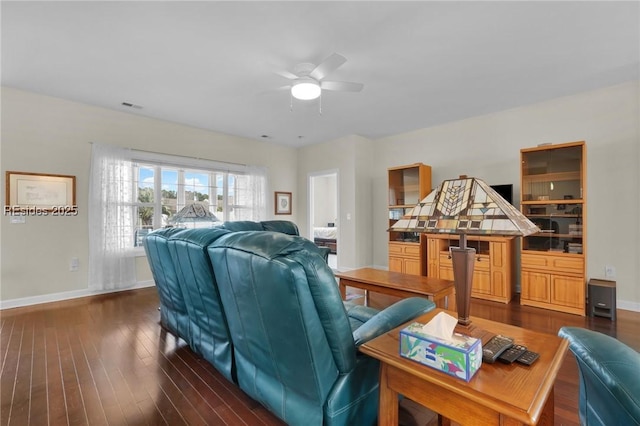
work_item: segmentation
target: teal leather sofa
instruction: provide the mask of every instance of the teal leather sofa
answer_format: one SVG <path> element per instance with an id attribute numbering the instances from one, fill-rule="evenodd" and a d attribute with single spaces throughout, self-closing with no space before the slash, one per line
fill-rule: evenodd
<path id="1" fill-rule="evenodd" d="M 183 338 L 186 342 L 190 342 L 190 321 L 186 305 L 170 252 L 168 242 L 171 237 L 185 230 L 180 228 L 163 228 L 148 234 L 144 240 L 144 247 L 152 275 L 156 284 L 160 302 L 160 321 L 162 326 L 177 336 Z"/>
<path id="2" fill-rule="evenodd" d="M 621 425 L 640 425 L 640 354 L 616 339 L 598 332 L 576 327 L 562 327 L 558 334 L 569 341 L 569 347 L 578 362 L 580 387 L 579 394 L 579 408 L 580 424 L 589 426 L 598 425 L 606 426 Z"/>
<path id="3" fill-rule="evenodd" d="M 266 221 L 257 222 L 253 221 L 227 221 L 222 224 L 221 227 L 232 231 L 265 231 L 280 232 L 289 235 L 300 236 L 299 229 L 297 225 L 294 222 L 286 220 L 270 220 Z M 320 247 L 316 246 L 325 260 L 328 261 L 328 257 L 331 251 L 328 247 Z"/>
<path id="4" fill-rule="evenodd" d="M 342 302 L 333 273 L 317 250 L 311 248 L 312 242 L 301 237 L 287 235 L 277 232 L 254 231 L 229 233 L 213 241 L 207 248 L 213 268 L 233 344 L 238 386 L 289 425 L 376 425 L 378 406 L 378 361 L 357 352 L 359 345 L 434 308 L 433 302 L 420 298 L 405 299 L 380 312 L 370 308 Z"/>
<path id="5" fill-rule="evenodd" d="M 190 336 L 189 345 L 194 351 L 208 361 L 222 374 L 230 381 L 235 381 L 235 370 L 232 345 L 224 309 L 221 303 L 218 287 L 207 251 L 207 247 L 219 238 L 231 232 L 218 228 L 201 228 L 185 230 L 172 236 L 168 242 L 176 272 L 183 294 L 190 322 Z"/>

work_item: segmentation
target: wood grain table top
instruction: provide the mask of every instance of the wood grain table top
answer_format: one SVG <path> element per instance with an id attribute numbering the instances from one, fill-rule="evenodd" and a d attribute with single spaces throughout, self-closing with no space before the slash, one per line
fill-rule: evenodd
<path id="1" fill-rule="evenodd" d="M 369 284 L 374 286 L 383 287 L 404 291 L 418 295 L 431 296 L 449 293 L 454 285 L 453 281 L 443 279 L 407 274 L 379 269 L 369 268 L 362 268 L 345 272 L 339 272 L 334 275 L 341 279 Z"/>

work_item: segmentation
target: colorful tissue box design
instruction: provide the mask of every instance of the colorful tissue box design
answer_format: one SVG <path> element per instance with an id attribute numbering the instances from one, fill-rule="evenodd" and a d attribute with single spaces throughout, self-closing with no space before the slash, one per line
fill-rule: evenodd
<path id="1" fill-rule="evenodd" d="M 415 322 L 400 331 L 400 355 L 464 380 L 468 382 L 479 369 L 482 363 L 482 345 L 479 339 L 458 334 L 454 334 L 452 341 L 446 341 L 422 332 L 423 324 Z"/>

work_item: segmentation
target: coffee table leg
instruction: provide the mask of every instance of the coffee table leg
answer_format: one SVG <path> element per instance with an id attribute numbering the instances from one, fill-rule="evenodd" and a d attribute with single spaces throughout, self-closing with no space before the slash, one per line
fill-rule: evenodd
<path id="1" fill-rule="evenodd" d="M 398 425 L 399 417 L 398 406 L 399 402 L 398 398 L 399 396 L 397 392 L 388 387 L 388 379 L 387 381 L 388 367 L 385 363 L 381 363 L 380 371 L 379 390 L 379 408 L 378 425 L 391 426 Z"/>
<path id="2" fill-rule="evenodd" d="M 364 291 L 364 306 L 369 306 L 369 292 L 366 288 Z"/>
<path id="3" fill-rule="evenodd" d="M 342 279 L 339 279 L 339 289 L 342 300 L 346 300 L 346 286 L 343 282 Z"/>

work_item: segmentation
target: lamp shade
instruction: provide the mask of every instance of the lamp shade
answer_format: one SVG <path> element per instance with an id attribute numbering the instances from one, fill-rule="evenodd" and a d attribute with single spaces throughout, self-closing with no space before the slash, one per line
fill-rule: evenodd
<path id="1" fill-rule="evenodd" d="M 462 177 L 457 179 L 445 180 L 433 191 L 422 200 L 406 215 L 395 223 L 390 230 L 404 232 L 441 233 L 479 235 L 527 236 L 540 231 L 538 227 L 482 180 L 475 178 Z"/>
<path id="2" fill-rule="evenodd" d="M 174 215 L 171 218 L 169 222 L 173 224 L 178 224 L 190 222 L 221 222 L 215 215 L 211 213 L 206 205 L 198 203 L 192 203 L 184 207 Z"/>
<path id="3" fill-rule="evenodd" d="M 435 234 L 442 233 L 459 235 L 459 247 L 450 247 L 459 324 L 470 330 L 471 322 L 469 317 L 471 292 L 476 249 L 467 246 L 467 235 L 525 236 L 540 232 L 539 228 L 488 185 L 480 179 L 462 176 L 457 179 L 446 180 L 435 190 L 417 204 L 409 213 L 392 225 L 390 231 L 429 233 Z"/>

